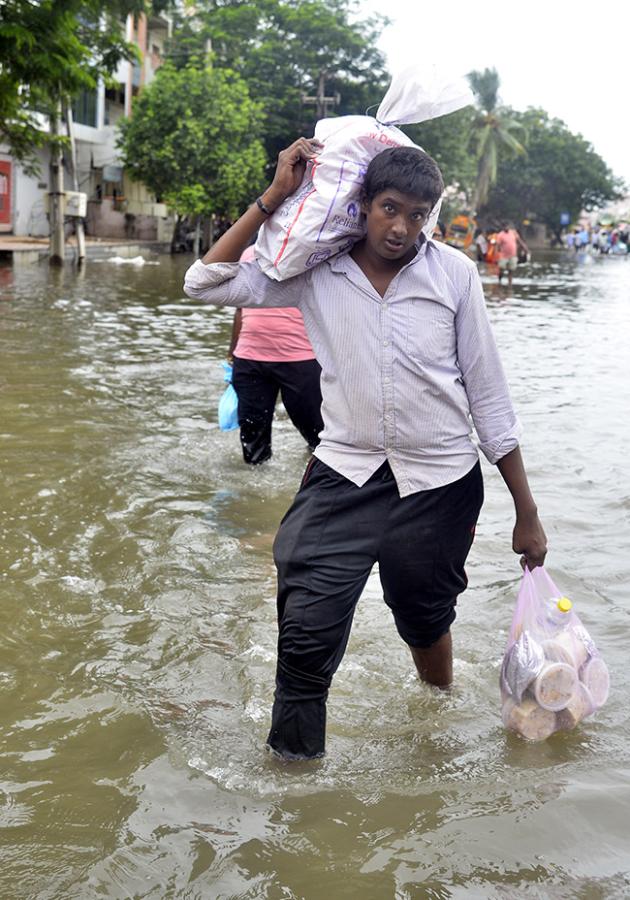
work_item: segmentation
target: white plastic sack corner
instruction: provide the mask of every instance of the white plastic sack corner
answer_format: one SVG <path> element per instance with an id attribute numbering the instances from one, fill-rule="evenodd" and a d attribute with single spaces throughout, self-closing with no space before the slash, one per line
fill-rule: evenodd
<path id="1" fill-rule="evenodd" d="M 334 255 L 350 248 L 364 233 L 364 223 L 360 208 L 360 191 L 368 165 L 377 154 L 388 147 L 417 146 L 392 123 L 419 123 L 454 111 L 473 102 L 473 94 L 464 79 L 447 81 L 439 77 L 435 68 L 429 70 L 413 67 L 402 72 L 394 78 L 377 111 L 376 118 L 368 116 L 349 116 L 319 120 L 314 136 L 324 144 L 324 149 L 314 161 L 308 163 L 301 185 L 261 227 L 255 247 L 256 258 L 265 274 L 279 281 L 301 274 Z M 441 201 L 439 201 L 422 231 L 430 238 L 439 217 Z"/>

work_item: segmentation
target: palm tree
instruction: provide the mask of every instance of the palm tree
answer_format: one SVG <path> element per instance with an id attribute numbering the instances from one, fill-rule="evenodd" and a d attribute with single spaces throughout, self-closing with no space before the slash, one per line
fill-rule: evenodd
<path id="1" fill-rule="evenodd" d="M 496 179 L 498 160 L 503 154 L 523 154 L 526 150 L 512 132 L 522 131 L 522 125 L 509 117 L 509 112 L 501 108 L 498 101 L 499 75 L 495 69 L 487 68 L 483 71 L 472 71 L 467 75 L 478 105 L 478 114 L 472 124 L 471 143 L 477 155 L 478 163 L 477 175 L 472 205 L 474 214 L 486 202 L 490 188 Z"/>

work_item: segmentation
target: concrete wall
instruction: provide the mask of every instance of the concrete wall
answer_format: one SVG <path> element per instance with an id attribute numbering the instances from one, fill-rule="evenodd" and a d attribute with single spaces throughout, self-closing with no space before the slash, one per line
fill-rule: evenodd
<path id="1" fill-rule="evenodd" d="M 166 209 L 163 205 L 154 203 L 153 198 L 142 184 L 125 185 L 125 190 L 129 189 L 134 201 L 119 203 L 120 209 L 115 209 L 113 199 L 108 197 L 101 200 L 95 200 L 90 185 L 89 170 L 80 165 L 80 189 L 88 193 L 88 207 L 86 229 L 88 236 L 107 238 L 150 240 L 170 240 L 173 218 L 166 215 Z M 39 237 L 48 237 L 49 226 L 45 203 L 48 190 L 48 155 L 40 151 L 41 179 L 27 176 L 19 165 L 13 164 L 13 176 L 12 231 L 15 235 Z M 64 172 L 65 189 L 71 189 L 69 176 Z M 3 154 L 0 148 L 1 158 L 10 158 L 7 154 Z M 149 214 L 157 212 L 163 215 Z"/>
<path id="2" fill-rule="evenodd" d="M 549 238 L 546 226 L 540 223 L 533 223 L 521 227 L 521 232 L 530 249 L 543 249 L 549 247 Z"/>
<path id="3" fill-rule="evenodd" d="M 14 163 L 14 187 L 13 222 L 13 233 L 17 235 L 40 237 L 46 237 L 49 233 L 49 227 L 45 204 L 46 195 L 48 191 L 49 168 L 49 155 L 47 151 L 41 150 L 36 154 L 40 165 L 40 175 L 35 177 L 27 176 L 19 164 Z"/>
<path id="4" fill-rule="evenodd" d="M 153 79 L 157 70 L 160 66 L 165 54 L 165 45 L 169 35 L 170 29 L 168 17 L 158 16 L 154 16 L 149 19 L 146 37 L 146 47 L 142 48 L 145 54 L 144 61 L 144 78 L 143 80 L 144 84 L 149 84 Z"/>
<path id="5" fill-rule="evenodd" d="M 106 238 L 152 240 L 158 240 L 158 224 L 157 217 L 144 215 L 134 215 L 114 209 L 114 202 L 110 197 L 99 201 L 94 200 L 88 201 L 87 220 L 87 232 L 89 236 Z"/>

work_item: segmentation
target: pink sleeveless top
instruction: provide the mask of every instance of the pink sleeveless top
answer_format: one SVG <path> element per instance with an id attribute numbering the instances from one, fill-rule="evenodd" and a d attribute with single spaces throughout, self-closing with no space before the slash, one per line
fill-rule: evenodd
<path id="1" fill-rule="evenodd" d="M 242 324 L 234 355 L 240 358 L 272 362 L 293 362 L 314 359 L 315 355 L 306 333 L 301 313 L 298 309 L 281 307 L 260 309 L 242 308 Z M 252 245 L 246 249 L 241 257 L 241 262 L 254 261 L 254 250 Z"/>

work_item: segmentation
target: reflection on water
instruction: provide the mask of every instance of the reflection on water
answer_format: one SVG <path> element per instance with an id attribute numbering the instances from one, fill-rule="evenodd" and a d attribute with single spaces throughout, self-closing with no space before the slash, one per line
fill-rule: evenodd
<path id="1" fill-rule="evenodd" d="M 498 671 L 520 571 L 510 548 L 511 508 L 497 473 L 485 465 L 487 495 L 456 625 L 456 687 L 447 697 L 418 684 L 372 575 L 359 607 L 349 649 L 330 694 L 328 757 L 313 764 L 280 765 L 262 751 L 272 692 L 275 647 L 273 535 L 298 483 L 307 456 L 300 438 L 281 412 L 274 431 L 275 459 L 258 470 L 243 468 L 237 435 L 218 432 L 215 413 L 232 313 L 206 309 L 182 299 L 181 282 L 189 260 L 161 258 L 150 268 L 90 263 L 84 272 L 0 268 L 0 759 L 0 897 L 302 898 L 623 897 L 630 895 L 627 813 L 630 796 L 626 653 L 630 572 L 630 489 L 622 454 L 628 442 L 627 398 L 630 263 L 610 258 L 579 265 L 573 257 L 549 256 L 519 270 L 512 289 L 497 285 L 495 273 L 482 271 L 488 305 L 525 431 L 524 452 L 550 542 L 549 570 L 574 600 L 608 660 L 614 680 L 609 704 L 596 718 L 541 745 L 529 745 L 502 730 L 499 714 Z"/>

